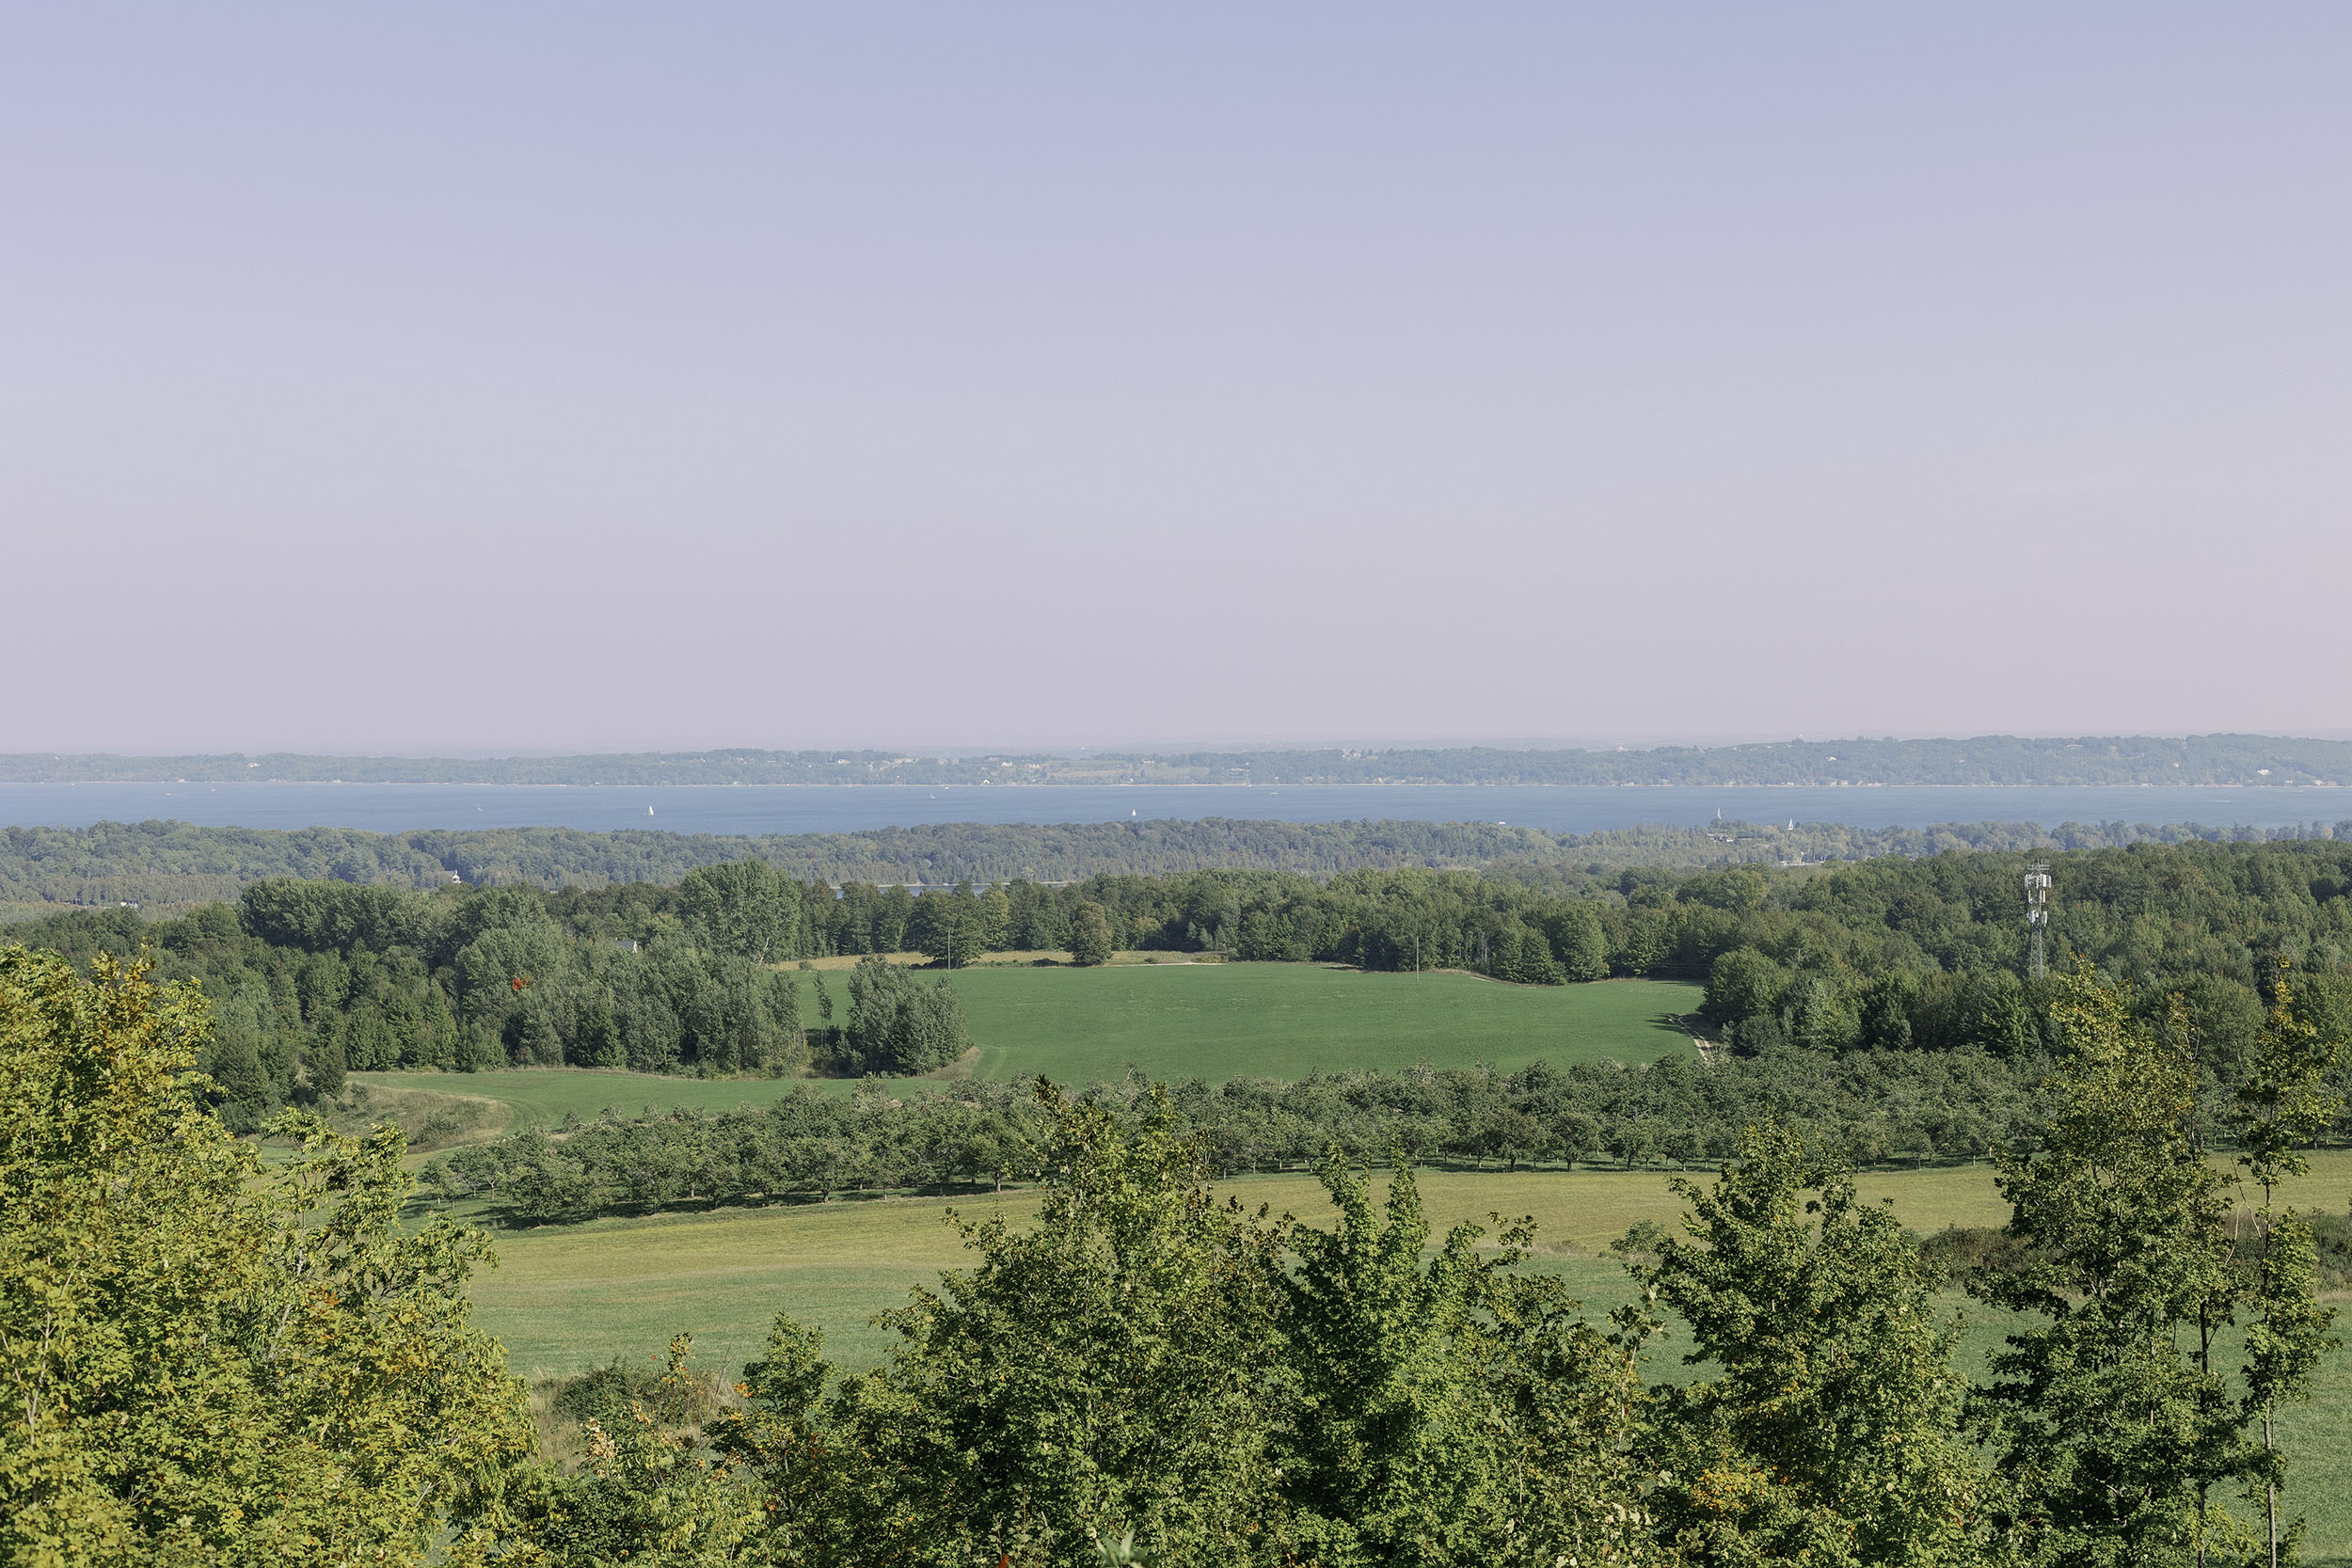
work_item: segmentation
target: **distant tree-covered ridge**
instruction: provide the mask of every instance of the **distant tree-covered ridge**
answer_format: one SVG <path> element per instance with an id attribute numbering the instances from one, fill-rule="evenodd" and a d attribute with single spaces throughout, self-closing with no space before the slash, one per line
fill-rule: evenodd
<path id="1" fill-rule="evenodd" d="M 1952 850 L 2112 847 L 2138 844 L 2352 835 L 2352 822 L 2280 832 L 2186 826 L 1981 823 L 1870 830 L 1836 824 L 1714 824 L 1706 829 L 1647 827 L 1577 835 L 1500 824 L 1371 821 L 1311 824 L 1213 818 L 1050 825 L 947 823 L 844 833 L 743 837 L 641 831 L 596 832 L 553 828 L 384 833 L 335 829 L 284 831 L 202 827 L 173 821 L 0 830 L 0 922 L 71 907 L 136 907 L 156 915 L 234 898 L 251 882 L 285 877 L 424 889 L 453 884 L 552 888 L 676 883 L 696 867 L 757 858 L 799 882 L 950 886 L 961 880 L 1071 882 L 1103 875 L 1164 875 L 1221 868 L 1286 871 L 1323 879 L 1362 869 L 1466 868 L 1545 882 L 1608 877 L 1635 865 L 1684 869 L 1927 856 Z"/>
<path id="2" fill-rule="evenodd" d="M 493 758 L 344 757 L 284 753 L 172 756 L 0 754 L 0 783 L 182 781 L 726 786 L 730 785 L 1248 784 L 1658 785 L 2280 785 L 2352 782 L 2352 741 L 2239 735 L 2190 736 L 1974 737 L 1960 739 L 1864 738 L 1605 751 L 1455 747 L 924 756 L 872 751 L 723 751 Z"/>

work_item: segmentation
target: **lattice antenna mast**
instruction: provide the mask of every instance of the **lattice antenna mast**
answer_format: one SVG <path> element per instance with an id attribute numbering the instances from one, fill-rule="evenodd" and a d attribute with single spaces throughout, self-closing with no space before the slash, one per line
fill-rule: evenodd
<path id="1" fill-rule="evenodd" d="M 2044 936 L 2049 917 L 2048 898 L 2052 883 L 2048 863 L 2032 862 L 2026 869 L 2024 884 L 2030 941 L 2029 976 L 2034 979 L 2043 978 L 2046 973 L 2044 946 Z"/>

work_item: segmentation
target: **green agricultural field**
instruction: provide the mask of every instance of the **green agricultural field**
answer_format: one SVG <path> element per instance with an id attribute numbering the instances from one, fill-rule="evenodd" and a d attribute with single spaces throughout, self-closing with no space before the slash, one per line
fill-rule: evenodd
<path id="1" fill-rule="evenodd" d="M 482 1322 L 506 1342 L 516 1370 L 535 1376 L 577 1370 L 613 1355 L 658 1349 L 675 1331 L 690 1330 L 715 1363 L 737 1364 L 756 1351 L 774 1314 L 783 1309 L 824 1326 L 837 1356 L 852 1365 L 871 1362 L 888 1342 L 866 1320 L 961 1259 L 961 1242 L 946 1216 L 950 1210 L 977 1220 L 1001 1212 L 1019 1224 L 1035 1211 L 1034 1194 L 1017 1192 L 956 1199 L 882 1199 L 599 1221 L 499 1233 L 499 1270 L 477 1280 L 474 1293 Z M 1433 1228 L 1486 1219 L 1490 1212 L 1534 1215 L 1547 1256 L 1591 1258 L 1642 1218 L 1670 1222 L 1680 1207 L 1660 1172 L 1586 1171 L 1569 1173 L 1422 1171 L 1418 1178 Z M 1887 1197 L 1914 1228 L 1998 1224 L 2007 1216 L 1985 1166 L 1869 1175 L 1862 1183 L 1866 1195 Z M 1313 1223 L 1327 1223 L 1331 1212 L 1311 1177 L 1293 1176 L 1233 1179 L 1222 1190 Z"/>
<path id="2" fill-rule="evenodd" d="M 1533 1060 L 1645 1062 L 1692 1047 L 1677 1017 L 1696 1010 L 1703 990 L 1683 982 L 1628 980 L 1549 988 L 1514 986 L 1459 974 L 1391 974 L 1289 964 L 1120 964 L 1096 969 L 1001 967 L 958 971 L 953 978 L 979 1049 L 977 1075 L 1003 1081 L 1040 1073 L 1069 1085 L 1120 1078 L 1131 1064 L 1161 1078 L 1301 1077 L 1314 1071 L 1489 1062 L 1509 1069 Z M 831 1093 L 850 1093 L 850 1080 L 699 1079 L 597 1069 L 541 1069 L 470 1073 L 353 1073 L 382 1109 L 397 1108 L 405 1097 L 428 1095 L 490 1102 L 492 1109 L 466 1120 L 465 1136 L 595 1117 L 609 1107 L 632 1117 L 647 1108 L 717 1111 L 770 1103 L 804 1084 Z M 804 994 L 803 1018 L 817 1019 L 813 990 Z M 832 984 L 837 1007 L 848 1002 L 838 975 Z"/>
<path id="3" fill-rule="evenodd" d="M 1678 981 L 1622 980 L 1558 987 L 1522 987 L 1459 974 L 1395 974 L 1297 964 L 1168 964 L 1073 968 L 976 968 L 954 975 L 979 1053 L 978 1075 L 1004 1080 L 1038 1074 L 1073 1085 L 1119 1078 L 1131 1064 L 1158 1078 L 1302 1077 L 1314 1071 L 1489 1062 L 1508 1069 L 1540 1058 L 1565 1064 L 1612 1058 L 1634 1064 L 1692 1048 L 1690 1033 L 1673 1021 L 1698 1008 L 1702 988 Z"/>
<path id="4" fill-rule="evenodd" d="M 591 1121 L 609 1107 L 628 1117 L 683 1108 L 712 1112 L 767 1105 L 803 1086 L 847 1094 L 854 1085 L 850 1081 L 793 1079 L 706 1079 L 588 1069 L 529 1069 L 469 1073 L 414 1072 L 353 1073 L 348 1082 L 369 1090 L 368 1108 L 399 1109 L 410 1096 L 486 1101 L 497 1109 L 481 1119 L 478 1130 L 485 1133 L 560 1125 L 567 1114 Z"/>
<path id="5" fill-rule="evenodd" d="M 822 1327 L 834 1362 L 854 1370 L 886 1354 L 891 1337 L 870 1320 L 963 1258 L 948 1210 L 978 1221 L 1000 1212 L 1018 1225 L 1035 1212 L 1032 1193 L 959 1200 L 889 1199 L 611 1221 L 499 1233 L 499 1266 L 474 1280 L 477 1322 L 505 1342 L 514 1370 L 534 1378 L 578 1371 L 615 1356 L 654 1357 L 674 1333 L 692 1332 L 700 1362 L 729 1374 L 757 1352 L 778 1310 Z M 1670 1224 L 1681 1207 L 1660 1172 L 1483 1173 L 1424 1171 L 1419 1177 L 1433 1228 L 1486 1218 L 1490 1212 L 1535 1216 L 1543 1242 L 1535 1265 L 1564 1274 L 1597 1315 L 1629 1295 L 1625 1278 L 1605 1244 L 1644 1217 Z M 2352 1352 L 2336 1351 L 2322 1372 L 2314 1403 L 2290 1413 L 2282 1435 L 2299 1456 L 2295 1504 L 2312 1517 L 2307 1562 L 2352 1565 Z M 1915 1230 L 2000 1223 L 2007 1215 L 1986 1166 L 1869 1174 L 1860 1184 L 1867 1196 L 1885 1199 Z M 1331 1213 L 1311 1179 L 1291 1176 L 1236 1180 L 1224 1188 L 1247 1201 L 1327 1225 Z M 2352 1149 L 2321 1154 L 2314 1176 L 2287 1196 L 2304 1205 L 2340 1209 L 2352 1190 Z M 1962 1362 L 1974 1370 L 1998 1340 L 2001 1326 L 1991 1310 L 1953 1294 L 1947 1305 L 1966 1319 Z M 1681 1345 L 1670 1338 L 1655 1350 L 1651 1376 L 1679 1378 Z"/>

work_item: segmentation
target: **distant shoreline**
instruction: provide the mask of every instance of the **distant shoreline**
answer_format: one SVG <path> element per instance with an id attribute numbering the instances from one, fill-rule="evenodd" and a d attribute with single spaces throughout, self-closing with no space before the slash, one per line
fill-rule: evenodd
<path id="1" fill-rule="evenodd" d="M 697 790 L 766 789 L 819 791 L 936 791 L 956 789 L 1137 787 L 1243 791 L 1294 789 L 1620 789 L 1671 792 L 1773 789 L 1806 790 L 1826 788 L 2009 791 L 2136 788 L 2157 789 L 2251 789 L 2352 794 L 2352 784 L 2280 780 L 2171 782 L 2155 781 L 2030 783 L 1830 781 L 1761 783 L 1554 783 L 1491 780 L 1259 783 L 1248 781 L 1161 779 L 1107 784 L 1073 778 L 947 784 L 848 781 L 817 783 L 552 782 L 446 779 L 350 780 L 252 777 L 241 779 L 87 778 L 0 780 L 0 788 L 178 784 L 234 788 L 250 786 L 338 788 Z"/>
<path id="2" fill-rule="evenodd" d="M 2221 734 L 2183 736 L 1867 738 L 1604 750 L 1549 750 L 1488 746 L 925 755 L 879 751 L 726 749 L 696 752 L 621 752 L 493 758 L 366 756 L 273 752 L 135 756 L 118 753 L 0 753 L 0 784 L 319 784 L 588 788 L 996 790 L 1004 787 L 1342 788 L 1835 789 L 2340 788 L 2352 784 L 2352 740 Z"/>

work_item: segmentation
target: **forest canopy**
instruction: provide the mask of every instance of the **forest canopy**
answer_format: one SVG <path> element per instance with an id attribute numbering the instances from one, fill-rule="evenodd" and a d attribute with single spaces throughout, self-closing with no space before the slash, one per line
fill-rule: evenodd
<path id="1" fill-rule="evenodd" d="M 574 1065 L 707 1074 L 931 1070 L 967 1048 L 960 1008 L 899 975 L 873 974 L 849 989 L 845 1016 L 805 1020 L 795 980 L 773 966 L 821 957 L 917 953 L 965 963 L 993 951 L 1070 951 L 1085 930 L 1117 949 L 1212 954 L 1232 961 L 1334 964 L 1378 971 L 1458 968 L 1529 986 L 1651 975 L 1702 981 L 1711 1031 L 1733 1054 L 1945 1052 L 2022 1062 L 2050 1049 L 2047 985 L 2027 974 L 2020 853 L 1956 852 L 1825 867 L 1573 869 L 1553 878 L 1408 868 L 1314 876 L 1244 869 L 937 887 L 800 881 L 752 860 L 697 869 L 682 884 L 558 889 L 450 886 L 427 892 L 334 880 L 271 879 L 179 917 L 152 922 L 129 910 L 66 911 L 8 928 L 11 938 L 64 953 L 80 964 L 152 950 L 164 977 L 201 979 L 215 1007 L 208 1067 L 245 1122 L 338 1085 L 348 1069 Z M 2241 1080 L 2280 962 L 2296 972 L 2297 1009 L 2331 1039 L 2352 1031 L 2352 841 L 2312 840 L 2262 844 L 2188 844 L 2055 853 L 2050 950 L 2130 985 L 2152 1027 L 2179 1008 L 2210 1097 Z"/>
<path id="2" fill-rule="evenodd" d="M 2138 843 L 2258 842 L 2320 836 L 2352 839 L 2352 822 L 2288 831 L 2149 825 L 1984 823 L 1869 830 L 1836 824 L 1713 824 L 1704 829 L 1645 827 L 1576 835 L 1502 824 L 1371 821 L 1314 824 L 1214 818 L 1051 825 L 949 823 L 846 833 L 740 837 L 640 831 L 596 832 L 551 828 L 381 833 L 321 828 L 289 831 L 212 828 L 173 821 L 0 830 L 0 921 L 67 908 L 137 907 L 156 915 L 236 897 L 246 884 L 280 877 L 429 889 L 453 884 L 595 889 L 633 883 L 675 884 L 695 868 L 756 858 L 800 882 L 950 886 L 961 880 L 1073 882 L 1096 876 L 1250 869 L 1327 878 L 1348 871 L 1413 867 L 1483 870 L 1496 877 L 1556 884 L 1608 879 L 1628 868 L 1696 869 L 1933 855 L 1952 850 L 2117 847 Z"/>

